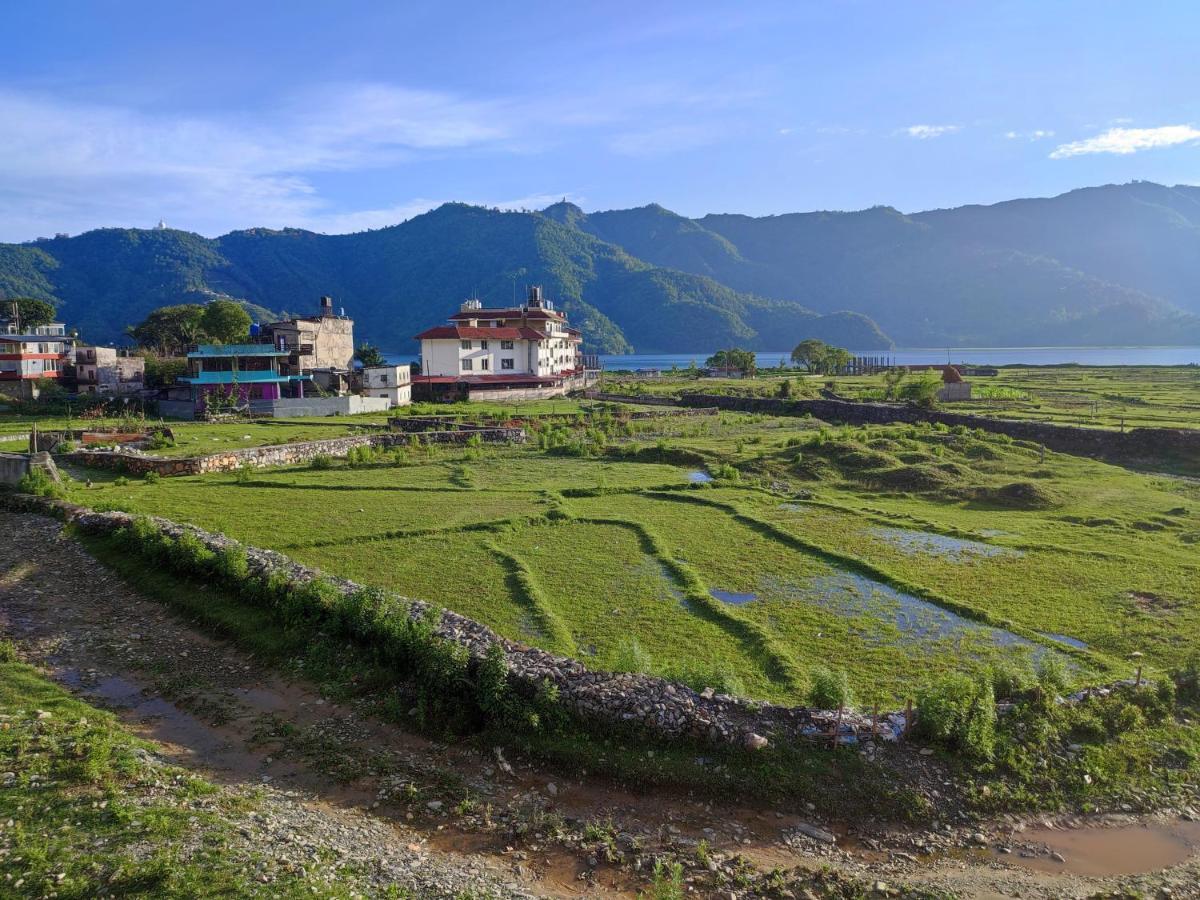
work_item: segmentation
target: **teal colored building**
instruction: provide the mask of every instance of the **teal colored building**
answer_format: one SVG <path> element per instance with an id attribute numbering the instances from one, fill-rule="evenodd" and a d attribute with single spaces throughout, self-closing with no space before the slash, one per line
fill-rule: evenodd
<path id="1" fill-rule="evenodd" d="M 253 400 L 273 400 L 304 397 L 304 382 L 310 380 L 310 375 L 290 372 L 287 363 L 291 350 L 278 349 L 271 344 L 206 344 L 188 353 L 188 375 L 179 380 L 190 386 L 190 394 L 197 412 L 203 412 L 216 396 L 220 396 L 222 405 L 244 406 Z"/>

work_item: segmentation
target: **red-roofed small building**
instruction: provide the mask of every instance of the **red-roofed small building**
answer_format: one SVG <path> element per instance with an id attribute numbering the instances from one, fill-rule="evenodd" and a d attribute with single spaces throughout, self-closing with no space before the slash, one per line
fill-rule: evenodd
<path id="1" fill-rule="evenodd" d="M 595 381 L 599 366 L 595 359 L 581 354 L 582 334 L 568 325 L 566 316 L 543 298 L 541 287 L 531 287 L 527 301 L 519 307 L 485 308 L 479 300 L 467 300 L 445 325 L 433 327 L 415 336 L 421 343 L 421 374 L 412 378 L 414 399 L 533 399 L 556 396 L 586 387 Z"/>

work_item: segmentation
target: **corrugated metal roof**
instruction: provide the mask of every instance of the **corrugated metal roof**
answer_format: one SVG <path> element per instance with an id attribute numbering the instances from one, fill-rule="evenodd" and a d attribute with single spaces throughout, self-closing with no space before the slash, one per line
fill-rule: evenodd
<path id="1" fill-rule="evenodd" d="M 534 328 L 508 327 L 485 328 L 459 325 L 448 325 L 431 328 L 415 336 L 416 340 L 431 339 L 469 339 L 492 340 L 542 340 L 550 337 Z"/>

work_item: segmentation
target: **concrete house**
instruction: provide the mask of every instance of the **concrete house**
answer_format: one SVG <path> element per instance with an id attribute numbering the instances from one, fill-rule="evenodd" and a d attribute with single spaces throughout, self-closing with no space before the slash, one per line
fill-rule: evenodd
<path id="1" fill-rule="evenodd" d="M 366 397 L 383 398 L 387 399 L 391 407 L 411 405 L 412 397 L 411 365 L 397 365 L 367 366 L 362 369 L 361 378 L 361 394 Z"/>
<path id="2" fill-rule="evenodd" d="M 421 343 L 421 374 L 413 378 L 414 395 L 421 399 L 480 399 L 484 400 L 535 399 L 557 396 L 582 388 L 595 381 L 599 368 L 595 357 L 585 357 L 581 352 L 582 336 L 536 287 L 530 288 L 526 302 L 519 307 L 485 308 L 479 300 L 467 300 L 445 325 L 433 327 L 415 336 Z"/>
<path id="3" fill-rule="evenodd" d="M 36 399 L 37 391 L 35 384 L 39 379 L 60 379 L 64 369 L 71 359 L 71 351 L 75 339 L 67 334 L 64 323 L 53 323 L 25 328 L 21 326 L 19 319 L 0 317 L 0 392 L 22 399 Z"/>
<path id="4" fill-rule="evenodd" d="M 335 314 L 332 297 L 324 296 L 320 298 L 319 315 L 293 318 L 263 325 L 261 331 L 264 339 L 280 349 L 288 351 L 287 370 L 296 373 L 303 372 L 309 374 L 322 389 L 331 393 L 342 393 L 342 388 L 348 385 L 354 357 L 353 319 L 346 316 L 343 310 Z"/>
<path id="5" fill-rule="evenodd" d="M 83 394 L 105 394 L 121 396 L 138 393 L 144 389 L 145 374 L 145 360 L 141 357 L 120 354 L 116 349 L 103 347 L 76 347 L 74 353 L 74 377 L 77 392 Z"/>

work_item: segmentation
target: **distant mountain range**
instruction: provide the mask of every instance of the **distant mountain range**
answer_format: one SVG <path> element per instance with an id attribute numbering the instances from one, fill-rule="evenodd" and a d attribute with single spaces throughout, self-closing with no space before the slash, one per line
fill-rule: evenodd
<path id="1" fill-rule="evenodd" d="M 0 294 L 57 300 L 62 318 L 93 342 L 111 342 L 156 306 L 228 295 L 245 303 L 256 316 L 314 311 L 318 295 L 329 294 L 356 319 L 356 336 L 393 351 L 414 350 L 411 335 L 451 314 L 469 295 L 502 304 L 540 282 L 584 331 L 589 349 L 601 352 L 700 352 L 731 345 L 782 350 L 809 336 L 865 351 L 892 346 L 1001 346 L 1119 344 L 1200 344 L 1200 188 L 1137 182 L 1076 190 L 1056 197 L 906 214 L 884 206 L 855 212 L 815 212 L 762 217 L 722 214 L 689 220 L 658 205 L 589 214 L 564 201 L 539 212 L 506 212 L 451 203 L 395 226 L 349 235 L 325 235 L 294 229 L 236 231 L 213 240 L 178 230 L 101 229 L 70 237 L 0 245 Z"/>

